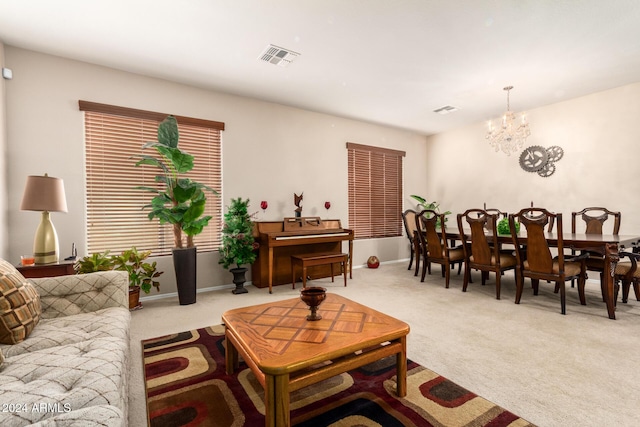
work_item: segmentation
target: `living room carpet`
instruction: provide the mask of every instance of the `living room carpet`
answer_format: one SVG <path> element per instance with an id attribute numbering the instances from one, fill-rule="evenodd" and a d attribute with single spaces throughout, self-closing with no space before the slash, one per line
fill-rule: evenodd
<path id="1" fill-rule="evenodd" d="M 291 394 L 291 423 L 297 426 L 509 426 L 532 426 L 532 424 L 461 387 L 416 363 L 408 360 L 407 395 L 404 399 L 395 395 L 395 356 L 380 361 L 312 385 Z M 218 325 L 142 341 L 148 419 L 151 427 L 178 426 L 251 426 L 264 425 L 263 391 L 250 369 L 241 361 L 240 368 L 232 375 L 226 375 L 224 353 L 224 326 Z"/>

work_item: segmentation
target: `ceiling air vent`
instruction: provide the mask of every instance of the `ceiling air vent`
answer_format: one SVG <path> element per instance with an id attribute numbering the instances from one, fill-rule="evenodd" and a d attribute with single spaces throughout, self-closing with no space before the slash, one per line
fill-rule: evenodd
<path id="1" fill-rule="evenodd" d="M 296 52 L 273 45 L 268 45 L 258 59 L 262 61 L 266 62 L 283 67 L 287 66 L 297 57 L 301 55 Z"/>
<path id="2" fill-rule="evenodd" d="M 458 108 L 453 106 L 444 106 L 432 111 L 439 114 L 444 115 L 457 111 L 458 111 Z"/>

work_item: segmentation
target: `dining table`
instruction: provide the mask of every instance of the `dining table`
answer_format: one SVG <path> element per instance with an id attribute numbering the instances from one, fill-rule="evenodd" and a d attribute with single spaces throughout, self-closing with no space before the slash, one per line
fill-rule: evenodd
<path id="1" fill-rule="evenodd" d="M 615 281 L 614 276 L 616 264 L 619 260 L 619 251 L 637 246 L 640 242 L 640 235 L 602 234 L 568 233 L 562 233 L 563 248 L 589 251 L 604 255 L 604 272 L 602 276 L 603 284 L 603 292 L 609 319 L 615 319 Z M 444 232 L 447 240 L 452 241 L 461 239 L 459 228 L 452 226 L 445 226 Z M 498 244 L 514 244 L 511 234 L 497 234 Z M 554 232 L 546 232 L 545 237 L 550 246 L 557 246 L 558 234 Z M 518 236 L 526 241 L 526 230 L 521 229 Z M 464 230 L 466 238 L 470 241 L 471 234 L 470 230 Z M 487 237 L 492 239 L 492 234 L 487 232 Z"/>

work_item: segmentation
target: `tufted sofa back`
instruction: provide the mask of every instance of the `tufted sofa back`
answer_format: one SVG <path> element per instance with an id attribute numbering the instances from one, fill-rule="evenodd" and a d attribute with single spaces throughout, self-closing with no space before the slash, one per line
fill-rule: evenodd
<path id="1" fill-rule="evenodd" d="M 128 276 L 126 271 L 105 271 L 87 274 L 83 274 L 34 279 L 30 279 L 35 286 L 40 296 L 42 307 L 42 318 L 45 319 L 90 312 L 109 307 L 121 307 L 128 308 Z"/>

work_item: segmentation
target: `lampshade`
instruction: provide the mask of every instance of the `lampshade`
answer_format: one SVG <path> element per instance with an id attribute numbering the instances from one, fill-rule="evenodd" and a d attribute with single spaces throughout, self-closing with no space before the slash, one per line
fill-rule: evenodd
<path id="1" fill-rule="evenodd" d="M 49 212 L 67 212 L 67 205 L 64 187 L 62 179 L 50 177 L 46 174 L 43 176 L 28 176 L 20 208 L 21 210 L 42 211 L 42 218 L 35 235 L 33 250 L 36 264 L 44 264 L 57 263 L 59 259 L 59 246 L 57 233 L 50 219 Z"/>
<path id="2" fill-rule="evenodd" d="M 63 180 L 59 178 L 50 177 L 46 174 L 43 176 L 28 176 L 20 208 L 22 210 L 60 212 L 67 212 L 67 206 Z"/>

